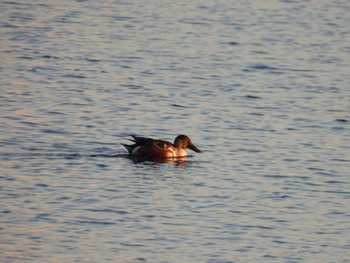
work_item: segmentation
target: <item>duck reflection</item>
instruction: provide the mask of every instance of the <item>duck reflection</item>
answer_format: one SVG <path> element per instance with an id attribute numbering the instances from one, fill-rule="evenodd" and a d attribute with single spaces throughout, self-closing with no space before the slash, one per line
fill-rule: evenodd
<path id="1" fill-rule="evenodd" d="M 142 163 L 146 165 L 149 164 L 151 165 L 165 163 L 171 164 L 177 166 L 185 166 L 189 164 L 187 158 L 187 156 L 183 157 L 169 158 L 158 158 L 142 157 L 132 156 L 128 156 L 128 158 L 134 162 L 136 164 Z"/>

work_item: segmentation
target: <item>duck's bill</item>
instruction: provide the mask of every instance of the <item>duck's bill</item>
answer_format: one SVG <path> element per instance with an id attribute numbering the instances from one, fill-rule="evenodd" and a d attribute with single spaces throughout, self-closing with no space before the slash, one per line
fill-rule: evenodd
<path id="1" fill-rule="evenodd" d="M 188 148 L 198 153 L 202 153 L 202 151 L 192 144 L 188 146 Z"/>

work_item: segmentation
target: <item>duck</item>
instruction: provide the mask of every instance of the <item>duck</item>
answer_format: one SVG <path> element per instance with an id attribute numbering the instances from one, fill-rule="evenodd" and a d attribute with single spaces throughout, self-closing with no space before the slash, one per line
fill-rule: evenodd
<path id="1" fill-rule="evenodd" d="M 132 135 L 130 136 L 134 139 L 129 139 L 135 144 L 122 144 L 127 150 L 130 155 L 135 157 L 154 158 L 169 158 L 184 157 L 188 156 L 186 149 L 187 148 L 201 154 L 203 152 L 195 146 L 191 141 L 189 137 L 185 135 L 178 135 L 175 139 L 173 143 L 167 141 Z"/>

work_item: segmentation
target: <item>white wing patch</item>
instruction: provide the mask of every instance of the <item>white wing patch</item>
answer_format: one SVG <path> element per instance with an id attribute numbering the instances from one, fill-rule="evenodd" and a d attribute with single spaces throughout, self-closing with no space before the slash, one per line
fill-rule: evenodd
<path id="1" fill-rule="evenodd" d="M 132 154 L 135 155 L 137 155 L 141 147 L 142 146 L 138 146 L 136 147 L 132 150 Z"/>

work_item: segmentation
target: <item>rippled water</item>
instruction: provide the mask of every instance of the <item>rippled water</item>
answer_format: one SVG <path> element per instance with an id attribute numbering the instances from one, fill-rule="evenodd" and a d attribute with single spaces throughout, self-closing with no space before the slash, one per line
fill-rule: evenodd
<path id="1" fill-rule="evenodd" d="M 348 1 L 140 1 L 10 1 L 0 1 L 1 107 L 1 226 L 1 262 L 309 262 L 350 262 L 350 182 L 349 178 L 350 66 L 350 6 Z M 126 142 L 130 134 L 173 140 L 177 134 L 187 134 L 204 153 L 192 155 L 184 161 L 171 160 L 163 163 L 134 161 L 129 159 L 120 143 Z"/>

